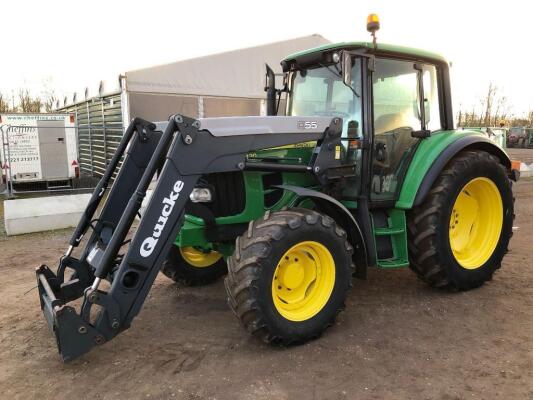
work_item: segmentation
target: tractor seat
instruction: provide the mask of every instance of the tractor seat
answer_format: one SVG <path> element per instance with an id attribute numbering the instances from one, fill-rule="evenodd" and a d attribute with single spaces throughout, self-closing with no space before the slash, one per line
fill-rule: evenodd
<path id="1" fill-rule="evenodd" d="M 399 113 L 393 114 L 386 114 L 382 115 L 378 118 L 376 120 L 374 124 L 374 130 L 376 135 L 378 135 L 393 131 L 394 130 L 401 127 L 405 127 L 410 125 L 410 121 L 407 120 L 404 115 Z"/>

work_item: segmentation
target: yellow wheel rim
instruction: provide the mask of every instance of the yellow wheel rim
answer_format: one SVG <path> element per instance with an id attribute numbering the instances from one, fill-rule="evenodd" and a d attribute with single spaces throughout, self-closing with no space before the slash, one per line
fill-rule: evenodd
<path id="1" fill-rule="evenodd" d="M 218 261 L 222 256 L 222 254 L 215 251 L 203 252 L 192 247 L 184 247 L 180 248 L 180 252 L 184 260 L 189 264 L 195 267 L 202 268 L 208 267 L 212 265 Z"/>
<path id="2" fill-rule="evenodd" d="M 285 318 L 292 321 L 302 321 L 312 318 L 326 305 L 332 293 L 335 281 L 335 264 L 332 256 L 328 249 L 320 243 L 312 241 L 305 241 L 297 244 L 290 248 L 281 258 L 274 273 L 272 288 L 273 302 L 278 312 Z"/>
<path id="3" fill-rule="evenodd" d="M 465 269 L 476 269 L 486 263 L 493 253 L 499 240 L 503 223 L 503 206 L 500 192 L 492 180 L 484 177 L 479 177 L 473 179 L 466 184 L 457 197 L 450 217 L 449 230 L 450 245 L 454 256 L 458 263 Z"/>

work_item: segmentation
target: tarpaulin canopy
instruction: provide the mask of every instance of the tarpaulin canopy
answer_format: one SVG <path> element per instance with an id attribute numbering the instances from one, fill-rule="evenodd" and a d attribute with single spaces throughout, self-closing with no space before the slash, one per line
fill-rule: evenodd
<path id="1" fill-rule="evenodd" d="M 292 53 L 330 43 L 327 39 L 317 34 L 308 36 L 249 48 L 241 49 L 172 63 L 148 68 L 126 72 L 127 88 L 129 92 L 207 96 L 235 97 L 248 98 L 265 98 L 264 85 L 265 63 L 269 64 L 276 73 L 281 73 L 280 61 Z M 278 86 L 281 86 L 281 78 L 278 78 Z"/>

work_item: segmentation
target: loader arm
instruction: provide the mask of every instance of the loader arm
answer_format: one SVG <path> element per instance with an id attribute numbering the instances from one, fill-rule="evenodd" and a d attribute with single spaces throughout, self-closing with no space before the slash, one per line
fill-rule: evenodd
<path id="1" fill-rule="evenodd" d="M 44 264 L 36 270 L 41 306 L 50 328 L 55 334 L 59 352 L 64 361 L 70 360 L 111 339 L 130 326 L 133 319 L 139 312 L 166 256 L 183 222 L 184 210 L 190 194 L 200 177 L 205 174 L 253 169 L 275 170 L 286 169 L 312 173 L 323 186 L 341 175 L 334 171 L 353 167 L 342 165 L 336 154 L 341 140 L 342 122 L 340 118 L 318 117 L 251 117 L 192 119 L 175 114 L 167 122 L 153 123 L 139 119 L 132 121 L 92 197 L 70 241 L 69 246 L 55 273 Z M 308 165 L 283 165 L 248 161 L 246 155 L 252 151 L 316 140 L 316 147 Z M 125 254 L 119 255 L 153 177 L 161 167 L 161 172 L 151 199 Z M 123 162 L 98 219 L 92 219 L 124 154 Z M 78 260 L 71 255 L 90 226 L 94 230 Z M 83 297 L 79 312 L 68 302 Z M 104 279 L 112 284 L 107 292 L 98 288 Z M 91 318 L 91 308 L 96 304 L 101 308 L 95 318 Z M 74 271 L 70 278 L 65 278 L 68 270 Z"/>

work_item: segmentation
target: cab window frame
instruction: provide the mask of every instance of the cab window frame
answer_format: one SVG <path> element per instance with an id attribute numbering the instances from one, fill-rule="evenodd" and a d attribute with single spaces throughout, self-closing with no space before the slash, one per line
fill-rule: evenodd
<path id="1" fill-rule="evenodd" d="M 418 100 L 418 109 L 422 111 L 425 104 L 426 87 L 424 89 L 424 73 L 425 67 L 435 67 L 435 72 L 436 84 L 439 115 L 440 129 L 433 130 L 430 134 L 452 128 L 448 126 L 446 114 L 448 104 L 445 103 L 445 83 L 443 77 L 443 71 L 439 63 L 408 57 L 402 57 L 384 53 L 380 55 L 377 51 L 373 56 L 375 63 L 380 60 L 386 60 L 412 63 L 414 71 L 418 72 L 416 79 L 419 92 L 417 96 Z M 379 198 L 372 196 L 372 189 L 369 190 L 370 207 L 388 207 L 396 203 L 398 198 L 411 162 L 416 152 L 421 139 L 418 139 L 413 145 L 399 175 L 397 177 L 397 185 L 392 198 Z M 366 123 L 371 126 L 370 130 L 372 135 L 370 158 L 371 165 L 370 170 L 370 179 L 372 180 L 374 176 L 374 165 L 376 136 L 375 127 L 374 92 L 373 74 L 375 73 L 375 64 L 374 65 L 368 78 L 371 89 L 371 94 L 369 100 L 369 104 L 371 108 L 370 118 Z M 419 129 L 426 129 L 427 122 L 420 117 L 420 124 Z M 417 70 L 416 66 L 421 66 L 420 70 Z"/>

